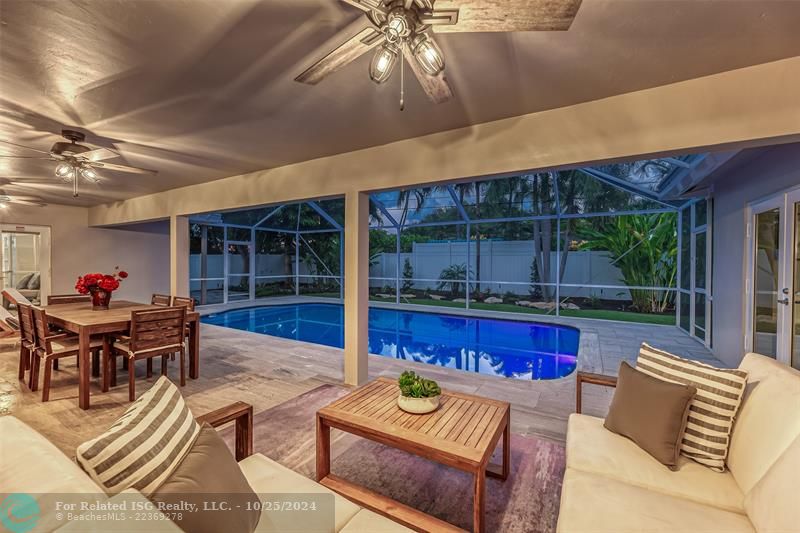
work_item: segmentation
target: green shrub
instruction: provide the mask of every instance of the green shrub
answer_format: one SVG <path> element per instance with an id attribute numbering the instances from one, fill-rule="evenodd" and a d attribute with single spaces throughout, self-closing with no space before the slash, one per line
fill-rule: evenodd
<path id="1" fill-rule="evenodd" d="M 398 379 L 398 383 L 402 395 L 406 397 L 419 398 L 427 398 L 437 396 L 441 394 L 441 390 L 438 384 L 433 380 L 426 379 L 417 375 L 412 371 L 404 371 Z"/>

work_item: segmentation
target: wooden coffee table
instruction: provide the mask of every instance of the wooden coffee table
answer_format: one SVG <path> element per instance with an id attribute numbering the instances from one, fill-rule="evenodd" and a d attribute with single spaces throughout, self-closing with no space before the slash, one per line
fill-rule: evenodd
<path id="1" fill-rule="evenodd" d="M 509 472 L 510 442 L 510 403 L 459 393 L 443 391 L 439 409 L 432 413 L 424 415 L 409 414 L 398 408 L 396 401 L 400 391 L 395 380 L 381 377 L 357 389 L 318 411 L 316 421 L 316 476 L 320 483 L 363 506 L 419 531 L 453 531 L 459 528 L 330 473 L 330 429 L 334 428 L 438 462 L 474 474 L 473 530 L 477 532 L 484 532 L 485 475 L 506 479 Z M 503 439 L 502 466 L 489 465 L 490 458 L 502 435 Z"/>

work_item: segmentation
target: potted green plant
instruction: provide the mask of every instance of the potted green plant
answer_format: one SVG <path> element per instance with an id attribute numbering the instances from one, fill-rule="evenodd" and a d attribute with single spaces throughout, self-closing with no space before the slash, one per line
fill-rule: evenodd
<path id="1" fill-rule="evenodd" d="M 426 379 L 417 375 L 412 371 L 406 371 L 401 374 L 398 380 L 400 391 L 397 402 L 399 407 L 403 410 L 410 413 L 419 414 L 429 413 L 435 411 L 438 407 L 441 394 L 441 390 L 438 384 L 434 380 Z"/>

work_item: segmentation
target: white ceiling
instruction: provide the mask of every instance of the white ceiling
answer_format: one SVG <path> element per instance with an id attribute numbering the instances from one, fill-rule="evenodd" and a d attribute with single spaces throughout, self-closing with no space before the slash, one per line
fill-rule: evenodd
<path id="1" fill-rule="evenodd" d="M 70 189 L 53 178 L 51 161 L 0 159 L 0 186 L 9 194 L 38 194 L 48 202 L 92 205 L 493 120 L 582 102 L 798 55 L 799 1 L 585 0 L 568 32 L 449 34 L 437 36 L 447 58 L 447 75 L 457 96 L 442 106 L 430 103 L 412 79 L 407 88 L 406 111 L 398 111 L 398 77 L 378 88 L 367 77 L 368 54 L 315 86 L 300 85 L 292 79 L 324 51 L 317 48 L 360 15 L 360 11 L 334 0 L 99 0 L 69 1 L 1 0 L 0 5 L 0 138 L 47 151 L 63 127 L 76 127 L 87 133 L 87 143 L 118 149 L 123 158 L 108 161 L 159 170 L 155 177 L 104 171 L 101 184 L 84 184 L 80 199 L 71 199 Z M 0 155 L 36 155 L 25 150 L 0 145 Z"/>

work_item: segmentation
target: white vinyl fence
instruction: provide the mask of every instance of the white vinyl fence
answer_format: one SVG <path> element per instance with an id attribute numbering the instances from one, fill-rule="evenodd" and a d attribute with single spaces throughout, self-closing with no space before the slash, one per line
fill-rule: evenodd
<path id="1" fill-rule="evenodd" d="M 530 291 L 531 265 L 534 259 L 534 241 L 481 241 L 480 266 L 481 290 L 496 293 L 512 293 L 526 296 Z M 596 296 L 605 299 L 629 300 L 630 296 L 624 285 L 619 269 L 613 265 L 606 252 L 592 251 L 571 251 L 568 255 L 562 281 L 562 294 L 577 297 Z M 443 270 L 452 265 L 467 265 L 467 242 L 434 242 L 429 243 L 414 243 L 412 252 L 400 254 L 399 268 L 401 279 L 406 258 L 411 262 L 415 289 L 436 289 Z M 397 273 L 398 262 L 395 254 L 383 253 L 373 256 L 370 268 L 371 287 L 393 286 Z M 256 278 L 283 276 L 290 272 L 294 275 L 294 256 L 259 254 L 256 258 Z M 206 279 L 224 278 L 223 255 L 208 255 Z M 231 275 L 246 271 L 242 256 L 231 254 L 229 258 L 229 271 Z M 200 278 L 200 254 L 191 254 L 190 259 L 190 272 L 193 279 Z M 477 275 L 477 248 L 473 240 L 469 246 L 471 272 L 473 277 Z M 555 283 L 558 257 L 554 250 L 551 254 L 551 283 Z M 308 275 L 312 270 L 301 260 L 299 272 L 301 276 Z M 327 271 L 316 274 L 327 275 Z"/>
<path id="2" fill-rule="evenodd" d="M 496 293 L 510 292 L 519 295 L 528 295 L 530 288 L 531 266 L 534 260 L 534 241 L 481 241 L 480 260 L 481 290 Z M 588 297 L 593 295 L 605 299 L 627 300 L 631 298 L 624 286 L 620 270 L 612 264 L 606 252 L 594 251 L 569 251 L 562 279 L 562 292 L 573 297 Z M 415 280 L 437 280 L 441 278 L 442 271 L 452 265 L 467 265 L 467 242 L 445 242 L 440 243 L 413 243 L 412 253 L 401 253 L 399 264 L 401 279 L 405 261 L 409 259 Z M 383 253 L 372 258 L 373 262 L 370 268 L 371 287 L 391 285 L 389 281 L 397 276 L 398 261 L 395 254 Z M 477 277 L 477 248 L 474 241 L 469 244 L 471 277 Z M 558 255 L 553 251 L 550 258 L 551 283 L 555 283 Z M 439 282 L 433 281 L 416 281 L 413 287 L 419 289 L 435 289 Z M 576 285 L 579 287 L 563 287 L 563 285 Z M 598 288 L 588 287 L 591 285 L 604 287 Z M 607 288 L 607 286 L 619 286 L 619 288 Z"/>

